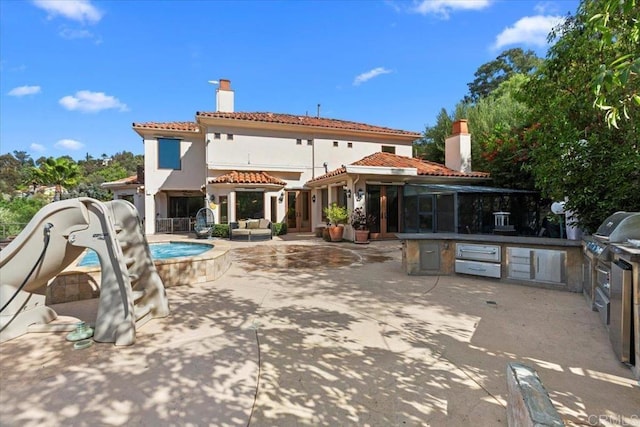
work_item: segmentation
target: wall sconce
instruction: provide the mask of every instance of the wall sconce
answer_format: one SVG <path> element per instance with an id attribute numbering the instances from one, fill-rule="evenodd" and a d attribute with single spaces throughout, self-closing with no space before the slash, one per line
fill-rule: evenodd
<path id="1" fill-rule="evenodd" d="M 280 193 L 280 194 L 278 198 L 279 203 L 282 203 L 284 200 L 284 192 Z"/>
<path id="2" fill-rule="evenodd" d="M 209 201 L 211 202 L 215 202 L 215 195 L 213 194 L 212 193 L 209 197 Z"/>
<path id="3" fill-rule="evenodd" d="M 364 195 L 364 190 L 362 189 L 358 189 L 357 194 L 356 192 L 356 197 L 357 201 L 361 201 Z"/>
<path id="4" fill-rule="evenodd" d="M 316 201 L 316 195 L 314 194 L 311 199 L 312 199 L 312 203 L 315 203 Z"/>
<path id="5" fill-rule="evenodd" d="M 352 194 L 350 189 L 348 189 L 346 190 L 347 198 L 351 198 L 351 194 Z"/>

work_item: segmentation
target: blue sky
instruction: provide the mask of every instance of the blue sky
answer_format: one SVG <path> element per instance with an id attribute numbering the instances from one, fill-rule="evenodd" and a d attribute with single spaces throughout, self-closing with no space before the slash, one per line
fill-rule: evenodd
<path id="1" fill-rule="evenodd" d="M 543 58 L 547 52 L 546 36 L 553 23 L 577 9 L 579 1 L 474 0 L 382 1 L 176 1 L 0 0 L 0 154 L 24 150 L 34 157 L 71 155 L 74 159 L 126 151 L 143 154 L 143 144 L 131 127 L 132 122 L 194 121 L 196 111 L 215 111 L 215 86 L 208 81 L 228 78 L 235 93 L 235 110 L 315 115 L 319 103 L 322 116 L 420 132 L 433 123 L 442 107 L 450 111 L 464 96 L 479 66 L 496 58 L 502 51 L 515 47 L 530 49 Z"/>

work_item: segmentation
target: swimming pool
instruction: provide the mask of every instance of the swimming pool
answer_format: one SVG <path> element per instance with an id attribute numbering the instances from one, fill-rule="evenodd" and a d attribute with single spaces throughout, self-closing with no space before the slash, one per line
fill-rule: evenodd
<path id="1" fill-rule="evenodd" d="M 153 260 L 164 260 L 173 258 L 195 256 L 203 253 L 213 248 L 214 246 L 210 244 L 200 243 L 176 242 L 169 242 L 165 243 L 160 243 L 150 244 L 149 246 Z M 77 265 L 80 267 L 84 267 L 99 266 L 99 261 L 96 252 L 90 249 Z"/>

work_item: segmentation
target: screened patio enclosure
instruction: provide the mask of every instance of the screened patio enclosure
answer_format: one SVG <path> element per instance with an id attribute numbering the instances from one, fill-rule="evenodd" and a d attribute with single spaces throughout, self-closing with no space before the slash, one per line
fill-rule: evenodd
<path id="1" fill-rule="evenodd" d="M 442 233 L 487 234 L 504 233 L 525 236 L 537 235 L 539 227 L 539 194 L 531 191 L 467 185 L 423 184 L 405 184 L 403 188 L 403 220 L 405 233 Z M 499 221 L 504 221 L 508 221 L 500 226 L 495 225 Z"/>

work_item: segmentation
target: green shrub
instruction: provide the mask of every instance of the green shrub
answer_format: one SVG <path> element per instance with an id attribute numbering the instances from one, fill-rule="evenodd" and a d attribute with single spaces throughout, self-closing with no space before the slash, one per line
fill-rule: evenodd
<path id="1" fill-rule="evenodd" d="M 229 236 L 229 225 L 227 224 L 215 224 L 213 228 L 212 227 L 211 236 L 213 237 L 228 238 Z"/>
<path id="2" fill-rule="evenodd" d="M 272 223 L 273 231 L 273 235 L 278 236 L 287 234 L 287 224 L 283 222 L 284 223 Z"/>
<path id="3" fill-rule="evenodd" d="M 345 224 L 349 215 L 348 214 L 346 207 L 340 206 L 333 202 L 330 206 L 324 208 L 324 212 L 328 220 L 332 225 Z"/>

